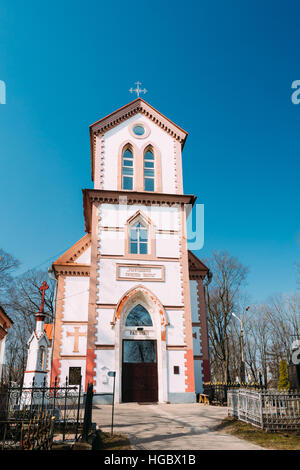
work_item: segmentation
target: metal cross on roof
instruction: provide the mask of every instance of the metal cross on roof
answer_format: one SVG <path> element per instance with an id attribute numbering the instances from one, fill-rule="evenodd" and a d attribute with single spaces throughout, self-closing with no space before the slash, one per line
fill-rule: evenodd
<path id="1" fill-rule="evenodd" d="M 132 94 L 133 92 L 137 93 L 137 97 L 139 97 L 140 93 L 144 93 L 144 94 L 148 91 L 145 88 L 143 89 L 140 88 L 141 82 L 138 81 L 134 83 L 138 86 L 135 89 L 131 88 L 129 90 Z"/>
<path id="2" fill-rule="evenodd" d="M 43 313 L 44 309 L 45 292 L 49 287 L 46 282 L 45 280 L 42 285 L 41 285 L 39 289 L 42 293 L 42 297 L 41 306 L 39 312 L 39 313 Z"/>

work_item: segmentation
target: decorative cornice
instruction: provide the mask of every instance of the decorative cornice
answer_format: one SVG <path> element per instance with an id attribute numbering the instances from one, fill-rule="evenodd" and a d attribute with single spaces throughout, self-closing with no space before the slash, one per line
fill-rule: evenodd
<path id="1" fill-rule="evenodd" d="M 67 263 L 73 264 L 80 256 L 82 254 L 86 251 L 86 250 L 91 244 L 91 239 L 90 234 L 86 234 L 69 249 L 53 263 L 53 266 L 58 265 L 63 265 Z"/>
<path id="2" fill-rule="evenodd" d="M 94 182 L 94 171 L 95 149 L 95 137 L 108 131 L 126 120 L 139 113 L 143 114 L 176 140 L 180 142 L 183 148 L 188 133 L 185 131 L 141 98 L 138 98 L 96 122 L 90 126 L 91 163 L 92 169 L 92 179 Z"/>
<path id="3" fill-rule="evenodd" d="M 189 250 L 188 251 L 189 275 L 190 280 L 195 280 L 199 279 L 199 278 L 203 280 L 207 275 L 209 273 L 209 269 L 202 261 L 198 259 L 194 253 Z"/>
<path id="4" fill-rule="evenodd" d="M 53 266 L 55 273 L 58 277 L 59 275 L 70 276 L 82 276 L 89 277 L 90 275 L 90 265 L 84 264 L 70 263 L 60 264 L 54 263 Z"/>
<path id="5" fill-rule="evenodd" d="M 123 191 L 96 190 L 94 189 L 83 189 L 83 202 L 85 225 L 86 232 L 91 232 L 91 224 L 92 204 L 95 202 L 109 204 L 117 204 L 124 203 L 123 201 L 126 197 L 126 204 L 129 205 L 139 204 L 149 206 L 156 205 L 163 206 L 167 206 L 191 204 L 193 206 L 197 198 L 193 195 L 168 194 L 160 193 L 143 192 Z"/>

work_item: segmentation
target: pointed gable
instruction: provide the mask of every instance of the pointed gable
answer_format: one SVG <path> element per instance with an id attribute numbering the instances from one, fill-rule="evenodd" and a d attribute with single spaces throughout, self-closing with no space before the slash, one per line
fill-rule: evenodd
<path id="1" fill-rule="evenodd" d="M 35 328 L 27 342 L 28 348 L 32 348 L 31 344 L 34 343 L 36 343 L 36 345 L 44 345 L 48 347 L 50 347 L 51 343 L 51 339 L 49 337 L 47 333 L 44 328 L 44 332 L 40 335 L 37 335 Z"/>
<path id="2" fill-rule="evenodd" d="M 90 256 L 91 238 L 91 234 L 87 233 L 52 264 L 54 270 L 56 274 L 65 273 L 77 275 L 83 274 L 84 276 L 89 275 L 90 267 Z"/>
<path id="3" fill-rule="evenodd" d="M 90 234 L 85 234 L 83 237 L 70 248 L 52 264 L 58 264 L 75 263 L 78 258 L 83 254 L 90 245 L 91 243 L 91 238 Z"/>
<path id="4" fill-rule="evenodd" d="M 154 122 L 162 129 L 180 143 L 183 148 L 188 133 L 154 108 L 148 103 L 141 98 L 138 98 L 96 122 L 90 126 L 91 163 L 92 169 L 92 179 L 94 182 L 95 152 L 95 139 L 97 135 L 104 133 L 130 118 L 139 113 L 145 115 L 146 117 Z"/>

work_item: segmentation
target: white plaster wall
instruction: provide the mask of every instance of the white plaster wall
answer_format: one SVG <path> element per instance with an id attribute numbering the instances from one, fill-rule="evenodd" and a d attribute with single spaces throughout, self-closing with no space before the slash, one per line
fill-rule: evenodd
<path id="1" fill-rule="evenodd" d="M 24 381 L 23 386 L 24 388 L 28 388 L 32 387 L 33 381 L 34 379 L 34 386 L 37 387 L 42 387 L 44 382 L 44 378 L 46 378 L 46 384 L 47 382 L 47 376 L 46 372 L 44 373 L 38 373 L 30 372 L 28 373 L 24 373 Z M 30 397 L 26 392 L 26 395 L 24 394 L 26 397 L 25 399 L 30 406 L 31 399 Z"/>
<path id="2" fill-rule="evenodd" d="M 125 231 L 109 230 L 99 230 L 99 246 L 98 244 L 99 253 L 103 255 L 119 255 L 123 256 L 125 253 Z M 177 258 L 180 256 L 179 249 L 179 238 L 177 234 L 161 234 L 155 233 L 155 254 L 157 257 L 172 258 Z"/>
<path id="3" fill-rule="evenodd" d="M 74 323 L 76 324 L 62 324 L 62 330 L 61 355 L 71 355 L 75 357 L 78 356 L 86 356 L 87 336 L 87 324 L 81 324 Z M 84 333 L 86 336 L 79 336 L 78 341 L 78 352 L 73 352 L 74 348 L 74 343 L 75 339 L 74 336 L 68 336 L 67 333 L 73 334 L 75 330 L 74 331 L 74 327 L 79 328 L 79 333 Z"/>
<path id="4" fill-rule="evenodd" d="M 184 355 L 184 351 L 167 351 L 168 361 L 168 375 L 169 393 L 180 393 L 185 392 L 185 378 Z M 174 366 L 179 366 L 179 374 L 174 374 Z"/>
<path id="5" fill-rule="evenodd" d="M 97 302 L 107 304 L 118 303 L 121 298 L 128 290 L 141 283 L 156 295 L 163 305 L 181 306 L 183 305 L 181 292 L 181 282 L 180 265 L 178 261 L 170 262 L 166 261 L 162 262 L 154 261 L 140 261 L 132 260 L 132 264 L 138 264 L 165 265 L 165 281 L 158 281 L 154 282 L 142 280 L 142 281 L 137 280 L 133 281 L 122 280 L 120 281 L 116 280 L 116 263 L 124 263 L 124 259 L 100 259 L 98 263 L 98 273 L 100 285 Z M 127 260 L 125 263 L 131 264 Z"/>
<path id="6" fill-rule="evenodd" d="M 85 389 L 85 380 L 86 364 L 85 360 L 79 359 L 73 358 L 75 359 L 61 359 L 61 367 L 60 382 L 60 386 L 64 386 L 66 380 L 66 376 L 67 377 L 69 381 L 69 368 L 72 367 L 81 367 L 82 384 L 82 388 Z"/>
<path id="7" fill-rule="evenodd" d="M 48 345 L 47 341 L 44 335 L 40 340 L 37 340 L 36 336 L 33 334 L 30 342 L 28 351 L 27 360 L 26 370 L 29 371 L 29 370 L 33 371 L 40 370 L 38 364 L 39 349 L 42 345 L 45 349 L 45 352 L 47 355 Z"/>
<path id="8" fill-rule="evenodd" d="M 158 234 L 157 232 L 156 237 L 156 256 L 159 257 L 173 258 L 177 258 L 180 256 L 179 249 L 179 236 L 176 234 Z"/>
<path id="9" fill-rule="evenodd" d="M 181 208 L 174 206 L 170 207 L 164 206 L 146 206 L 142 205 L 110 204 L 100 204 L 98 207 L 98 213 L 101 217 L 101 227 L 124 227 L 128 219 L 133 216 L 139 209 L 146 217 L 150 218 L 156 230 L 168 230 L 179 231 L 179 217 L 181 213 Z"/>
<path id="10" fill-rule="evenodd" d="M 104 134 L 104 144 L 102 149 L 100 138 L 96 138 L 95 174 L 95 189 L 99 189 L 99 176 L 101 169 L 100 159 L 102 151 L 104 152 L 103 179 L 103 189 L 110 190 L 117 190 L 118 166 L 118 155 L 120 146 L 124 143 L 128 142 L 132 142 L 140 149 L 149 143 L 153 143 L 159 150 L 161 154 L 162 186 L 162 192 L 169 193 L 176 193 L 175 182 L 175 168 L 174 145 L 173 138 L 164 131 L 157 125 L 141 114 L 137 114 L 110 130 Z M 129 131 L 129 126 L 135 122 L 145 122 L 150 129 L 150 135 L 143 139 L 133 137 Z"/>
<path id="11" fill-rule="evenodd" d="M 101 215 L 101 221 L 98 230 L 98 237 L 99 243 L 98 248 L 100 254 L 124 255 L 125 249 L 125 239 L 126 221 L 140 210 L 146 217 L 150 218 L 154 225 L 155 247 L 155 254 L 159 257 L 179 258 L 179 234 L 178 236 L 179 222 L 178 217 L 179 213 L 178 208 L 174 207 L 170 208 L 154 206 L 152 207 L 137 205 L 133 206 L 104 204 L 100 208 L 99 215 Z M 175 231 L 178 233 L 155 233 L 156 230 Z M 101 227 L 107 227 L 111 230 L 102 230 Z M 115 228 L 121 228 L 121 230 L 112 230 Z"/>
<path id="12" fill-rule="evenodd" d="M 185 345 L 184 336 L 184 332 L 183 328 L 184 324 L 184 310 L 166 310 L 166 313 L 169 324 L 166 329 L 167 334 L 166 335 L 166 341 L 167 345 Z"/>
<path id="13" fill-rule="evenodd" d="M 192 322 L 199 322 L 199 317 L 198 308 L 199 310 L 197 291 L 197 281 L 195 280 L 191 280 L 190 282 L 190 286 L 191 306 Z"/>
<path id="14" fill-rule="evenodd" d="M 194 360 L 194 365 L 195 383 L 195 392 L 198 393 L 203 393 L 203 379 L 202 364 L 202 360 Z"/>
<path id="15" fill-rule="evenodd" d="M 80 264 L 90 264 L 91 262 L 91 247 L 88 247 L 75 261 L 75 263 Z"/>
<path id="16" fill-rule="evenodd" d="M 89 286 L 89 277 L 81 277 L 67 276 L 65 282 L 64 304 L 63 315 L 63 321 L 87 321 L 88 319 Z"/>
<path id="17" fill-rule="evenodd" d="M 193 335 L 195 335 L 196 333 L 196 338 L 193 336 L 193 354 L 197 356 L 197 355 L 201 355 L 201 328 L 199 327 L 194 326 L 192 327 Z"/>
<path id="18" fill-rule="evenodd" d="M 108 371 L 116 371 L 115 354 L 115 350 L 113 349 L 111 350 L 96 350 L 96 384 L 95 388 L 97 393 L 112 393 L 113 389 L 113 378 L 108 377 L 107 374 Z"/>
<path id="19" fill-rule="evenodd" d="M 52 353 L 52 346 L 48 348 L 47 357 L 47 367 L 46 365 L 47 371 L 49 371 L 50 373 L 51 369 Z"/>
<path id="20" fill-rule="evenodd" d="M 111 324 L 113 317 L 114 313 L 114 309 L 97 309 L 97 316 L 96 339 L 96 343 L 98 344 L 111 345 L 115 343 L 115 331 Z"/>
<path id="21" fill-rule="evenodd" d="M 124 231 L 103 230 L 99 230 L 99 254 L 103 254 L 124 255 L 125 249 L 125 235 Z"/>

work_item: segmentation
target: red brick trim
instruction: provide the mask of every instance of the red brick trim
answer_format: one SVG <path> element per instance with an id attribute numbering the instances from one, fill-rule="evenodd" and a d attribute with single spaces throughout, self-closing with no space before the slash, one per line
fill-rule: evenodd
<path id="1" fill-rule="evenodd" d="M 58 277 L 57 294 L 56 315 L 54 332 L 53 345 L 53 350 L 51 372 L 51 385 L 54 386 L 55 378 L 56 376 L 60 381 L 61 367 L 60 357 L 61 355 L 62 329 L 62 323 L 64 306 L 65 286 L 65 276 L 59 275 Z"/>
<path id="2" fill-rule="evenodd" d="M 97 269 L 98 269 L 97 255 L 98 251 L 98 227 L 101 220 L 101 216 L 98 210 L 97 204 L 93 203 L 92 206 L 92 221 L 91 244 L 91 259 L 90 282 L 89 295 L 88 318 L 87 343 L 86 375 L 85 388 L 87 389 L 88 382 L 96 385 L 95 377 L 96 373 L 96 358 L 95 349 L 96 335 L 97 317 L 96 308 L 97 296 L 99 289 L 99 282 Z"/>
<path id="3" fill-rule="evenodd" d="M 201 326 L 200 330 L 201 342 L 201 348 L 203 363 L 202 361 L 203 366 L 202 371 L 203 369 L 203 382 L 210 382 L 210 375 L 209 352 L 208 334 L 207 317 L 207 312 L 205 298 L 205 293 L 204 289 L 203 280 L 199 278 L 197 281 L 197 288 L 198 310 L 199 319 Z"/>
<path id="4" fill-rule="evenodd" d="M 186 392 L 195 392 L 194 366 L 193 357 L 193 344 L 192 329 L 191 306 L 189 276 L 188 251 L 187 248 L 187 238 L 186 219 L 185 208 L 182 204 L 179 217 L 180 217 L 181 236 L 180 247 L 180 260 L 182 283 L 182 298 L 184 306 L 184 339 L 187 346 L 187 349 L 184 355 L 185 361 L 185 378 Z"/>

